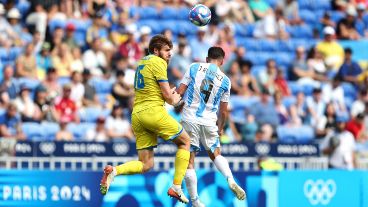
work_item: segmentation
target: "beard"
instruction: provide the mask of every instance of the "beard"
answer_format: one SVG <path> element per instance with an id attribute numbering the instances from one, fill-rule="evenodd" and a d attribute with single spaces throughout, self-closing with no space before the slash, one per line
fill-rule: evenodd
<path id="1" fill-rule="evenodd" d="M 169 63 L 169 59 L 171 58 L 166 58 L 168 59 L 164 58 L 164 56 L 162 52 L 159 52 L 158 56 L 163 59 L 167 62 L 168 65 Z"/>

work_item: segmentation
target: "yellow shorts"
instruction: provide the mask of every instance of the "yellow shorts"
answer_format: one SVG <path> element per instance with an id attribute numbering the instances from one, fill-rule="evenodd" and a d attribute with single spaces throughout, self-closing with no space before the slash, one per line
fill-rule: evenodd
<path id="1" fill-rule="evenodd" d="M 180 123 L 179 123 L 167 113 L 166 109 L 162 106 L 157 106 L 132 114 L 132 126 L 134 134 L 136 138 L 136 150 L 142 149 L 153 148 L 157 146 L 157 138 L 160 137 L 165 140 L 171 140 L 177 137 L 182 133 L 183 129 Z"/>

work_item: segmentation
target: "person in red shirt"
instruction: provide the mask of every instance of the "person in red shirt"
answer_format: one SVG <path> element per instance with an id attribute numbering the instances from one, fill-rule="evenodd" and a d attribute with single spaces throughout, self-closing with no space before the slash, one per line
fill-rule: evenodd
<path id="1" fill-rule="evenodd" d="M 277 73 L 274 83 L 275 81 L 276 88 L 281 92 L 283 96 L 290 96 L 291 94 L 291 92 L 287 83 L 286 79 L 284 78 L 284 74 L 282 70 L 278 68 Z"/>
<path id="2" fill-rule="evenodd" d="M 79 123 L 80 120 L 77 111 L 77 107 L 75 102 L 70 98 L 71 90 L 71 85 L 69 84 L 64 84 L 62 92 L 62 96 L 57 97 L 55 100 L 55 105 L 54 105 L 56 112 L 56 120 L 59 122 L 63 121 L 66 122 L 74 122 Z"/>
<path id="3" fill-rule="evenodd" d="M 359 114 L 348 122 L 347 122 L 346 126 L 346 130 L 350 132 L 354 135 L 355 140 L 359 141 L 359 140 L 363 139 L 364 125 L 364 115 L 365 114 L 361 113 Z"/>

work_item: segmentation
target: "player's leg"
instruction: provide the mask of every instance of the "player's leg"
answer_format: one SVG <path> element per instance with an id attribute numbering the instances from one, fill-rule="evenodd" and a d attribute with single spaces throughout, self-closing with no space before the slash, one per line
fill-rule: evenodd
<path id="1" fill-rule="evenodd" d="M 134 133 L 136 137 L 136 146 L 138 153 L 139 160 L 131 161 L 125 163 L 114 167 L 110 165 L 105 166 L 103 176 L 101 180 L 100 186 L 100 190 L 103 195 L 106 194 L 115 176 L 120 175 L 125 175 L 138 174 L 146 172 L 153 167 L 153 148 L 157 146 L 157 136 L 153 133 L 145 129 L 140 120 L 139 115 L 135 114 L 132 117 L 132 125 Z"/>
<path id="2" fill-rule="evenodd" d="M 214 163 L 216 167 L 220 172 L 227 180 L 229 187 L 233 192 L 239 200 L 244 200 L 246 196 L 245 192 L 235 181 L 232 173 L 228 163 L 227 159 L 221 155 L 220 148 L 221 147 L 216 147 L 214 151 L 208 150 L 207 152 L 210 158 Z"/>
<path id="3" fill-rule="evenodd" d="M 175 198 L 184 203 L 188 203 L 189 201 L 185 196 L 181 189 L 181 185 L 185 175 L 189 162 L 190 154 L 189 150 L 190 146 L 190 140 L 189 136 L 178 122 L 169 115 L 164 107 L 155 107 L 150 110 L 154 112 L 153 116 L 149 117 L 151 121 L 155 116 L 157 116 L 154 121 L 151 125 L 149 129 L 165 140 L 169 140 L 176 144 L 178 148 L 176 154 L 174 167 L 175 167 L 173 184 L 168 191 L 168 195 Z"/>
<path id="4" fill-rule="evenodd" d="M 201 203 L 198 195 L 197 188 L 197 177 L 196 172 L 194 167 L 194 163 L 196 152 L 200 150 L 199 137 L 200 126 L 198 124 L 194 124 L 189 122 L 182 121 L 182 125 L 189 135 L 190 137 L 190 158 L 188 168 L 186 172 L 185 179 L 185 181 L 187 188 L 192 204 L 193 207 L 205 207 L 205 205 Z"/>

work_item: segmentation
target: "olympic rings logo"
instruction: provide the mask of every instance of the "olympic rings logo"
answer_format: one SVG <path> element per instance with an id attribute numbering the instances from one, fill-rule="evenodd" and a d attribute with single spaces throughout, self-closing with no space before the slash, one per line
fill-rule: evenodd
<path id="1" fill-rule="evenodd" d="M 329 179 L 325 181 L 321 179 L 314 181 L 310 179 L 304 183 L 304 194 L 308 199 L 311 205 L 319 205 L 317 204 L 325 205 L 329 204 L 331 200 L 335 195 L 337 189 L 335 181 L 331 179 Z"/>

